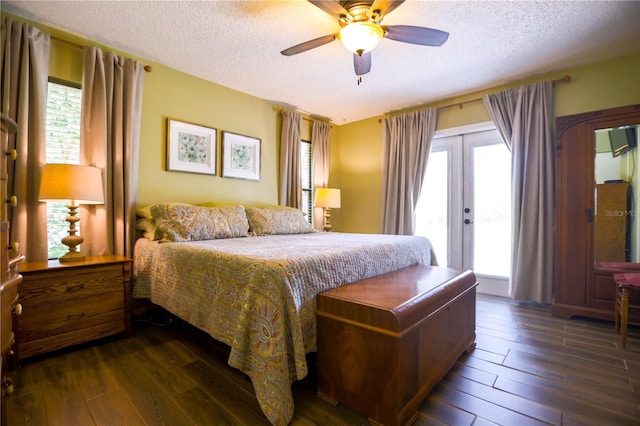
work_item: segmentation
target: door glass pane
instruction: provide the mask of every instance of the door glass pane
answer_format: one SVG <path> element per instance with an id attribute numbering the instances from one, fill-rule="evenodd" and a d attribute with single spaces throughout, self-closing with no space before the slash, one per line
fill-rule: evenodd
<path id="1" fill-rule="evenodd" d="M 473 147 L 473 177 L 474 193 L 473 228 L 474 232 L 473 241 L 473 269 L 476 274 L 483 274 L 502 277 L 508 277 L 510 273 L 511 251 L 511 202 L 511 176 L 510 153 L 503 143 Z"/>
<path id="2" fill-rule="evenodd" d="M 434 249 L 439 266 L 448 267 L 449 239 L 449 197 L 450 190 L 449 165 L 449 151 L 437 151 L 430 153 L 423 187 L 416 208 L 416 235 L 428 237 Z"/>

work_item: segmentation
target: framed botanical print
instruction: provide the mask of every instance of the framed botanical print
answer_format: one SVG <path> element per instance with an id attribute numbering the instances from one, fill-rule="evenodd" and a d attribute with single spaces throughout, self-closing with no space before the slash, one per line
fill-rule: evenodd
<path id="1" fill-rule="evenodd" d="M 260 180 L 261 143 L 260 139 L 224 131 L 222 133 L 222 177 L 226 177 L 253 180 Z"/>
<path id="2" fill-rule="evenodd" d="M 213 175 L 217 175 L 217 129 L 196 124 L 180 121 L 168 117 L 167 122 L 167 170 L 172 171 L 196 173 Z"/>

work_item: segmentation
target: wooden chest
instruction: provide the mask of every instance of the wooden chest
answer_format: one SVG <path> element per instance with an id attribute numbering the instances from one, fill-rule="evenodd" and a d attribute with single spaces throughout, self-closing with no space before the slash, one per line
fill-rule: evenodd
<path id="1" fill-rule="evenodd" d="M 387 425 L 405 425 L 414 421 L 421 403 L 433 387 L 442 379 L 463 352 L 472 350 L 475 345 L 475 310 L 476 276 L 470 271 L 462 272 L 448 268 L 416 265 L 320 293 L 317 298 L 318 354 L 318 396 L 334 404 L 340 402 L 369 417 L 369 422 Z"/>

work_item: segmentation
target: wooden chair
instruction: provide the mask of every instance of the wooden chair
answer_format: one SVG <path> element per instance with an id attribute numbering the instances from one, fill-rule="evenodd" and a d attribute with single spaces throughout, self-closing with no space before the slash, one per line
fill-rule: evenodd
<path id="1" fill-rule="evenodd" d="M 640 289 L 640 263 L 634 262 L 602 262 L 600 266 L 617 271 L 621 271 L 613 273 L 613 279 L 616 284 L 615 311 L 615 322 L 616 332 L 619 332 L 621 336 L 621 346 L 625 349 L 626 341 L 626 336 L 628 321 L 629 307 L 640 308 L 640 305 L 629 305 L 629 290 L 633 288 Z"/>

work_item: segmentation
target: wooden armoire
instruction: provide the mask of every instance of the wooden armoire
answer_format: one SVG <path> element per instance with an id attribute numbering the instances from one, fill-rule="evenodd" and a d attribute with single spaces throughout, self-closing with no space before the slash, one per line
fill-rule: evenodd
<path id="1" fill-rule="evenodd" d="M 613 271 L 602 268 L 597 260 L 626 260 L 624 236 L 627 231 L 626 218 L 608 221 L 611 231 L 618 233 L 617 242 L 612 240 L 613 234 L 605 236 L 599 227 L 596 233 L 596 215 L 602 227 L 602 219 L 603 211 L 597 212 L 596 199 L 609 197 L 616 207 L 610 206 L 609 215 L 629 215 L 638 220 L 637 212 L 628 210 L 626 196 L 628 184 L 607 183 L 597 186 L 595 179 L 595 131 L 605 129 L 640 124 L 640 104 L 568 116 L 558 117 L 556 123 L 556 231 L 554 298 L 552 305 L 552 315 L 561 317 L 581 316 L 609 320 L 614 320 L 614 305 L 615 285 L 612 277 Z M 640 312 L 630 311 L 630 322 L 640 322 Z M 637 156 L 638 148 L 634 148 L 633 153 L 624 154 Z M 612 251 L 604 254 L 603 249 Z M 603 256 L 616 258 L 606 259 Z"/>

